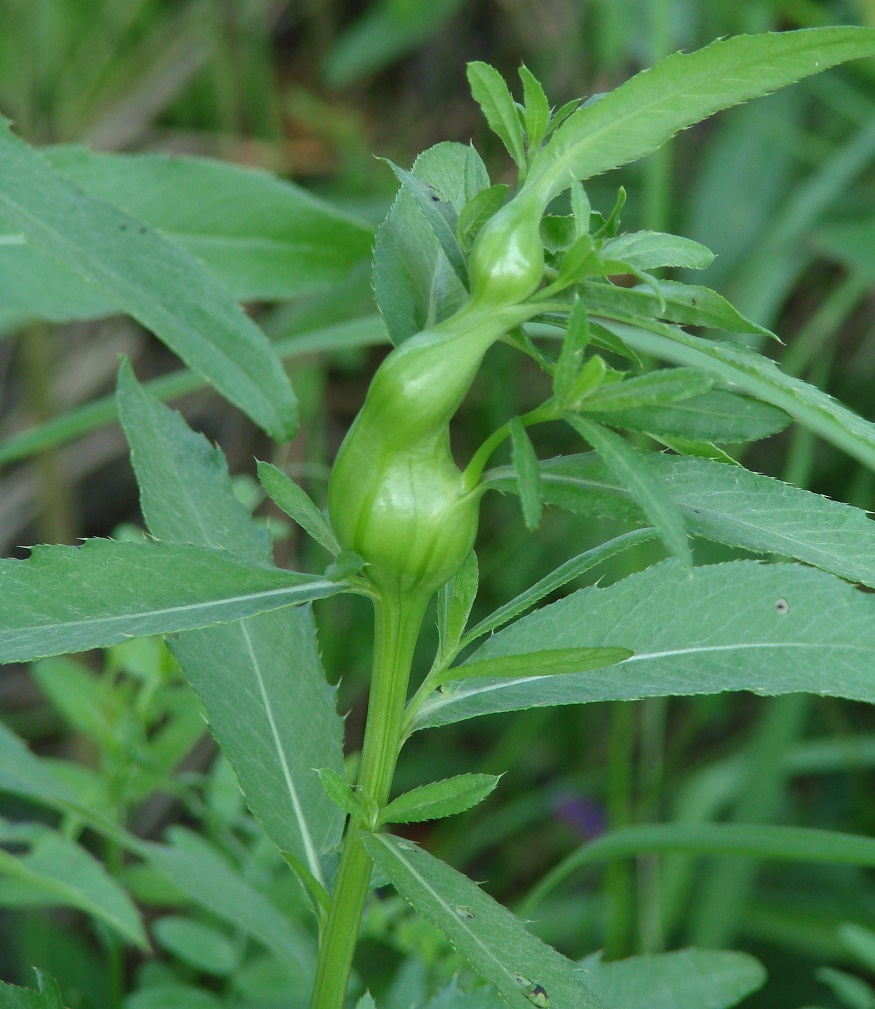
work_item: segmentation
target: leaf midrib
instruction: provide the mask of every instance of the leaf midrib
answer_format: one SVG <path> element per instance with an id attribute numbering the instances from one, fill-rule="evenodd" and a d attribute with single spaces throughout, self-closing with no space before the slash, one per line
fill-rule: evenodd
<path id="1" fill-rule="evenodd" d="M 631 109 L 608 120 L 591 132 L 586 133 L 580 140 L 559 152 L 536 178 L 532 172 L 532 184 L 546 184 L 551 191 L 561 178 L 570 173 L 570 165 L 581 149 L 595 144 L 602 134 L 619 131 L 634 123 L 668 102 L 677 102 L 692 90 L 712 86 L 725 78 L 726 68 L 722 62 L 716 62 L 703 69 L 695 80 L 659 93 L 652 90 L 642 101 L 633 105 Z M 735 63 L 735 69 L 740 72 L 748 72 L 762 66 L 764 59 L 763 54 Z M 671 136 L 644 149 L 632 156 L 635 161 L 654 150 L 684 128 L 683 123 L 673 131 Z M 605 108 L 598 108 L 610 98 L 622 92 L 622 86 L 590 109 L 599 111 L 604 119 Z M 727 106 L 721 106 L 693 122 L 698 121 L 733 105 L 738 104 L 740 100 L 732 99 Z M 689 54 L 675 53 L 675 62 L 679 62 L 684 57 L 691 57 L 706 51 L 710 46 Z M 781 51 L 780 59 L 789 58 L 797 53 L 797 49 Z M 598 174 L 627 163 L 628 159 L 618 164 L 601 169 Z M 803 49 L 810 49 L 811 43 L 806 40 L 799 40 Z M 724 47 L 727 41 L 721 39 L 711 45 Z M 645 70 L 634 76 L 630 81 L 639 81 Z M 842 45 L 846 40 L 837 39 L 833 44 Z M 562 127 L 570 130 L 573 119 Z M 776 85 L 770 91 L 778 90 L 782 85 Z M 734 38 L 749 38 L 757 36 L 737 36 Z M 583 107 L 579 114 L 590 111 Z M 609 104 L 617 104 L 616 98 Z M 544 154 L 549 153 L 549 145 Z"/>
<path id="2" fill-rule="evenodd" d="M 241 621 L 240 626 L 256 677 L 260 693 L 285 782 L 290 795 L 295 817 L 298 823 L 310 871 L 317 881 L 324 885 L 324 881 L 319 860 L 293 779 L 261 670 L 261 665 L 256 654 L 248 628 L 245 621 Z"/>
<path id="3" fill-rule="evenodd" d="M 613 667 L 673 657 L 735 651 L 766 650 L 826 649 L 831 652 L 840 651 L 861 653 L 864 657 L 875 653 L 875 643 L 870 647 L 839 642 L 760 642 L 688 647 L 637 653 Z M 546 684 L 551 678 L 561 682 L 574 675 L 587 675 L 596 670 L 577 673 L 567 673 L 550 676 L 531 676 L 497 679 L 487 683 L 481 683 L 474 689 L 450 688 L 440 695 L 432 695 L 423 705 L 414 722 L 421 722 L 424 716 L 459 702 L 529 683 Z M 496 660 L 502 656 L 493 656 Z"/>
<path id="4" fill-rule="evenodd" d="M 763 529 L 764 527 L 748 520 L 739 512 L 730 513 L 711 507 L 704 501 L 693 504 L 677 499 L 672 495 L 678 508 L 694 518 L 702 516 L 719 518 L 762 536 L 764 531 L 778 542 L 805 549 L 805 560 L 815 555 L 829 557 L 831 551 L 809 541 L 792 536 L 786 532 L 776 528 Z M 621 485 L 613 485 L 605 481 L 548 472 L 542 472 L 542 480 L 547 483 L 560 484 L 577 487 L 599 489 L 622 496 L 634 504 L 630 493 Z M 761 477 L 770 481 L 770 486 L 777 482 L 779 490 L 787 486 L 768 477 Z M 763 548 L 757 548 L 769 553 L 778 553 L 781 551 Z M 710 539 L 711 535 L 693 531 Z M 718 496 L 722 496 L 726 491 L 717 491 Z"/>
<path id="5" fill-rule="evenodd" d="M 247 593 L 194 603 L 174 606 L 170 605 L 150 610 L 135 611 L 120 615 L 86 618 L 43 624 L 34 623 L 22 628 L 20 624 L 14 628 L 0 629 L 0 639 L 11 636 L 17 631 L 23 634 L 28 634 L 35 630 L 47 631 L 82 626 L 101 626 L 133 619 L 145 619 L 165 614 L 184 613 L 190 611 L 208 610 L 241 601 L 261 598 L 266 599 L 286 595 L 294 595 L 328 587 L 334 590 L 339 590 L 339 584 L 326 580 L 315 580 L 302 584 L 285 586 L 275 589 L 258 590 Z"/>

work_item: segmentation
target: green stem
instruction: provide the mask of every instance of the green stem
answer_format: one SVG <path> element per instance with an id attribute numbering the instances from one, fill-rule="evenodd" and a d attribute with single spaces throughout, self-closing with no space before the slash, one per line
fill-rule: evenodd
<path id="1" fill-rule="evenodd" d="M 54 543 L 74 543 L 73 511 L 69 481 L 59 451 L 46 451 L 37 461 L 38 497 L 38 534 L 41 540 Z M 23 333 L 21 339 L 26 396 L 35 420 L 39 425 L 51 419 L 55 400 L 53 388 L 54 370 L 54 351 L 53 334 L 47 325 L 38 323 Z"/>
<path id="2" fill-rule="evenodd" d="M 464 478 L 467 487 L 472 490 L 477 486 L 485 466 L 497 448 L 509 437 L 511 425 L 507 422 L 491 434 L 475 453 L 464 472 Z M 529 412 L 521 416 L 520 420 L 524 427 L 560 419 L 561 413 L 555 401 L 551 399 Z"/>
<path id="3" fill-rule="evenodd" d="M 373 668 L 367 720 L 358 782 L 382 808 L 388 800 L 395 768 L 402 741 L 401 733 L 410 669 L 428 598 L 383 595 L 375 599 L 375 635 Z M 368 890 L 372 864 L 361 843 L 360 834 L 365 829 L 359 821 L 351 819 L 347 829 L 327 921 L 320 948 L 311 1009 L 343 1009 L 362 914 Z"/>
<path id="4" fill-rule="evenodd" d="M 635 742 L 635 706 L 628 702 L 615 702 L 611 709 L 611 717 L 607 773 L 607 801 L 610 830 L 622 829 L 632 823 L 633 754 Z M 608 906 L 605 933 L 605 955 L 610 959 L 617 959 L 629 953 L 628 945 L 632 913 L 633 890 L 631 866 L 616 861 L 608 868 L 605 885 Z"/>

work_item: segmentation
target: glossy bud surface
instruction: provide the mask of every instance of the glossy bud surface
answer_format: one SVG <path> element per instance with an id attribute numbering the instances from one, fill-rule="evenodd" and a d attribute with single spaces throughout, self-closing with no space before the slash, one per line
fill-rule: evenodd
<path id="1" fill-rule="evenodd" d="M 540 215 L 525 204 L 512 201 L 487 222 L 475 240 L 471 253 L 469 267 L 472 300 L 479 303 L 504 306 L 521 303 L 537 290 L 543 278 L 544 268 L 543 246 L 540 234 Z"/>

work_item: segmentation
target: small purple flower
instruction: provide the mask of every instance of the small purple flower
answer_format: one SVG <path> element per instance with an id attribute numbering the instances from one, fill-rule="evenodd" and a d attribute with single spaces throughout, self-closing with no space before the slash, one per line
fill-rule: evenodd
<path id="1" fill-rule="evenodd" d="M 554 803 L 554 814 L 558 820 L 568 825 L 584 839 L 591 839 L 605 832 L 607 826 L 605 812 L 602 805 L 579 793 L 566 793 L 557 797 Z"/>

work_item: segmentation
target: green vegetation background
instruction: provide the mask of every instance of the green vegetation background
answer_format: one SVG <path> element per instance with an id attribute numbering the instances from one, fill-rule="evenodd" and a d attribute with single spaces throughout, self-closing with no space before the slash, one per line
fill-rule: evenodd
<path id="1" fill-rule="evenodd" d="M 465 62 L 486 59 L 513 80 L 520 61 L 534 70 L 554 103 L 607 90 L 676 48 L 694 49 L 721 35 L 845 23 L 875 24 L 874 3 L 752 0 L 717 5 L 698 0 L 448 0 L 345 3 L 328 0 L 9 0 L 0 9 L 0 109 L 31 143 L 84 143 L 102 150 L 199 154 L 277 172 L 375 225 L 387 211 L 396 183 L 374 152 L 408 168 L 418 151 L 440 140 L 474 140 L 497 181 L 511 181 L 510 166 L 466 91 Z M 401 769 L 400 789 L 418 784 L 439 765 L 441 777 L 468 770 L 512 774 L 483 808 L 417 835 L 418 841 L 478 879 L 510 907 L 563 855 L 610 824 L 716 819 L 808 825 L 865 834 L 875 830 L 873 709 L 824 698 L 725 696 L 530 712 L 455 726 L 434 742 L 414 737 Z M 785 341 L 775 353 L 785 370 L 818 384 L 871 420 L 875 412 L 875 65 L 865 61 L 819 77 L 696 127 L 635 167 L 599 179 L 589 188 L 593 207 L 608 212 L 620 183 L 629 191 L 623 225 L 673 231 L 703 242 L 719 254 L 706 276 L 696 275 Z M 842 923 L 875 921 L 875 884 L 861 870 L 647 857 L 580 875 L 541 908 L 534 930 L 572 957 L 606 946 L 611 956 L 699 945 L 748 949 L 770 968 L 770 987 L 749 1005 L 839 1004 L 814 973 L 825 965 L 860 968 L 838 932 Z M 142 378 L 164 375 L 173 362 L 160 345 L 127 319 L 7 327 L 0 343 L 0 443 L 112 390 L 119 353 L 129 354 Z M 138 519 L 134 481 L 117 427 L 108 424 L 78 440 L 4 466 L 0 499 L 0 550 L 13 556 L 26 544 L 109 534 Z M 17 907 L 13 894 L 0 888 L 0 975 L 30 985 L 29 964 L 50 969 L 72 1004 L 112 1007 L 145 967 L 142 955 L 128 955 L 109 979 L 101 974 L 100 942 L 73 914 Z M 295 360 L 291 374 L 302 401 L 303 430 L 287 450 L 272 457 L 323 504 L 329 464 L 383 350 L 348 348 Z M 495 500 L 486 508 L 479 543 L 485 607 L 505 600 L 574 552 L 600 541 L 607 530 L 548 512 L 539 535 L 526 534 L 514 501 Z M 865 508 L 875 508 L 873 474 L 793 428 L 750 451 L 746 465 Z M 41 677 L 13 667 L 0 678 L 1 716 L 41 754 L 101 764 L 95 747 Z M 346 712 L 349 751 L 360 741 L 370 642 L 364 603 L 331 600 L 319 604 L 324 659 Z M 277 340 L 374 313 L 367 263 L 332 287 L 295 301 L 251 306 L 260 324 Z M 367 982 L 384 991 L 408 953 L 438 976 L 452 969 L 451 956 L 431 931 L 391 906 L 366 924 Z M 498 349 L 478 381 L 455 435 L 460 458 L 508 416 L 523 411 L 539 378 Z M 253 462 L 273 451 L 251 425 L 211 395 L 197 393 L 176 402 L 193 424 L 221 444 L 252 506 L 260 506 Z M 200 814 L 167 785 L 126 811 L 133 828 L 152 838 L 177 821 L 198 828 Z M 175 780 L 223 781 L 210 741 L 202 738 L 185 757 Z M 277 545 L 278 561 L 305 570 L 307 548 L 288 527 Z M 613 580 L 651 555 L 642 553 L 604 576 Z M 547 436 L 537 442 L 542 457 L 562 449 Z M 14 819 L 23 810 L 3 798 L 0 813 Z M 705 547 L 697 560 L 718 560 L 716 548 Z"/>

